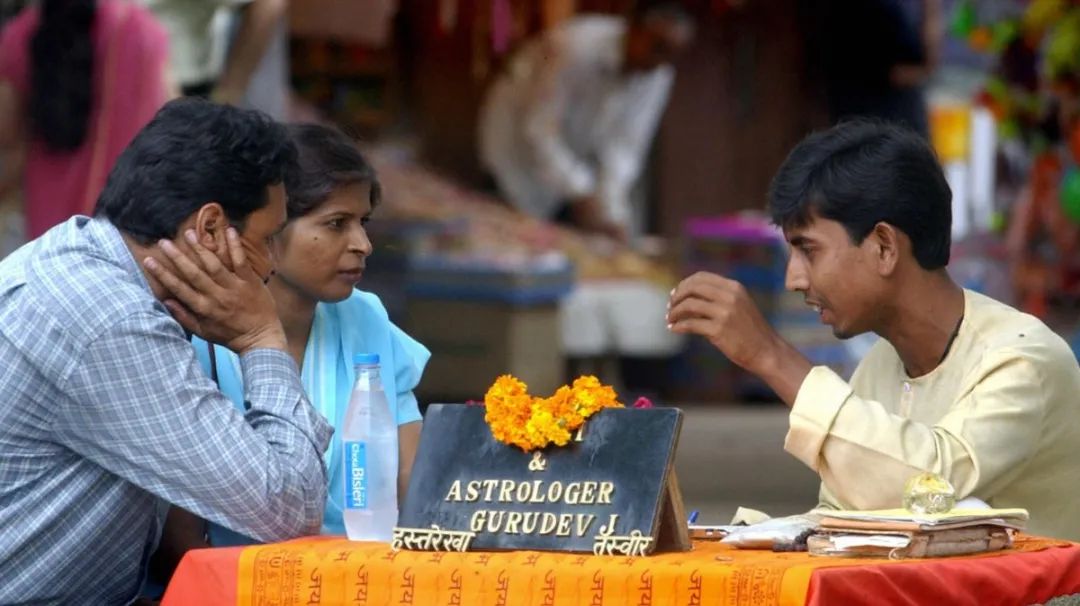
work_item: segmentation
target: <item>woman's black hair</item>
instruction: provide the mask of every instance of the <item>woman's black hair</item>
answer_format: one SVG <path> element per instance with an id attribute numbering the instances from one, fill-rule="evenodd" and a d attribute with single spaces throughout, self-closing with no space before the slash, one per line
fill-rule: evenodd
<path id="1" fill-rule="evenodd" d="M 31 77 L 28 107 L 32 134 L 44 142 L 49 149 L 68 152 L 82 146 L 88 134 L 93 95 L 94 48 L 92 30 L 97 11 L 97 0 L 42 0 L 40 7 L 40 19 L 38 28 L 31 41 Z"/>
<path id="2" fill-rule="evenodd" d="M 288 128 L 290 136 L 298 151 L 298 168 L 286 180 L 286 188 L 288 196 L 287 213 L 290 220 L 310 213 L 324 202 L 336 188 L 355 183 L 366 183 L 370 185 L 370 204 L 373 209 L 381 200 L 381 188 L 374 169 L 361 154 L 354 140 L 337 128 L 313 123 L 291 124 Z"/>

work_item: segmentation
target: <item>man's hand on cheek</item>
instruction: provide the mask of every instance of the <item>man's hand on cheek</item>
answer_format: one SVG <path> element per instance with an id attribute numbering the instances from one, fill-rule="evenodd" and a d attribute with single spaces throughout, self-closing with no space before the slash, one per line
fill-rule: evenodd
<path id="1" fill-rule="evenodd" d="M 273 272 L 273 264 L 269 256 L 248 239 L 240 235 L 240 240 L 249 265 L 254 273 L 261 279 L 264 284 L 268 282 Z"/>
<path id="2" fill-rule="evenodd" d="M 226 233 L 227 262 L 198 242 L 194 232 L 190 230 L 184 234 L 185 243 L 182 248 L 167 240 L 160 241 L 158 246 L 172 267 L 151 258 L 144 259 L 144 266 L 172 296 L 163 302 L 182 326 L 210 342 L 219 343 L 238 353 L 261 347 L 285 349 L 286 342 L 273 300 L 261 277 L 249 266 L 240 237 L 232 227 Z"/>

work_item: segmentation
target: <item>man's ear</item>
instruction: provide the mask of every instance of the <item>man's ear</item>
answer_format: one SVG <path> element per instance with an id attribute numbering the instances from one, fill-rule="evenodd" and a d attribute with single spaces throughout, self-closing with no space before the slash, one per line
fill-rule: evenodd
<path id="1" fill-rule="evenodd" d="M 907 243 L 906 236 L 899 231 L 895 226 L 884 222 L 878 222 L 864 241 L 864 245 L 871 246 L 870 250 L 874 256 L 873 260 L 880 276 L 885 277 L 892 275 L 897 269 L 903 246 Z"/>
<path id="2" fill-rule="evenodd" d="M 198 241 L 204 248 L 219 254 L 226 251 L 226 230 L 230 224 L 221 205 L 216 202 L 208 202 L 198 209 L 196 214 L 194 227 Z"/>

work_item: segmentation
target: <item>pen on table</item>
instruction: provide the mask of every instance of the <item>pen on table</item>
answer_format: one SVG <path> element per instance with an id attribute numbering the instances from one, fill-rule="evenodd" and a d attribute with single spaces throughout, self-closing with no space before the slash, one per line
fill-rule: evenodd
<path id="1" fill-rule="evenodd" d="M 699 512 L 698 510 L 694 510 L 689 514 L 688 523 L 689 524 L 693 524 L 695 523 L 697 518 L 698 518 Z"/>

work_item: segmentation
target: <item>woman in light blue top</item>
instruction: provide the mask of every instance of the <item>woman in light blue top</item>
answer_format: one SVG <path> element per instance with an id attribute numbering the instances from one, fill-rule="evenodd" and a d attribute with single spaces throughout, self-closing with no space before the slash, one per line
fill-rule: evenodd
<path id="1" fill-rule="evenodd" d="M 339 430 L 325 454 L 330 485 L 323 526 L 323 534 L 343 534 L 343 466 L 339 434 L 355 377 L 352 362 L 354 353 L 379 354 L 383 385 L 399 427 L 399 500 L 404 498 L 420 432 L 421 418 L 413 392 L 431 353 L 392 323 L 377 296 L 355 289 L 373 247 L 364 229 L 382 193 L 374 172 L 348 137 L 334 129 L 318 125 L 294 125 L 289 128 L 299 152 L 299 171 L 285 182 L 288 196 L 288 221 L 271 245 L 276 271 L 269 282 L 288 341 L 291 354 L 300 368 L 302 381 L 311 403 Z M 239 409 L 243 410 L 243 381 L 238 358 L 224 347 L 212 347 L 196 338 L 192 341 L 202 365 Z M 252 542 L 226 529 L 212 526 L 209 535 L 214 546 Z"/>

